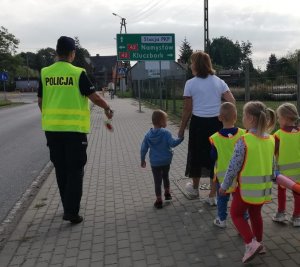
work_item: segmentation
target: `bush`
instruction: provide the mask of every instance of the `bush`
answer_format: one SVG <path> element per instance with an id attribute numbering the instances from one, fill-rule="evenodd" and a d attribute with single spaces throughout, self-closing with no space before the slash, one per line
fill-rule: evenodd
<path id="1" fill-rule="evenodd" d="M 133 96 L 132 90 L 130 89 L 126 90 L 125 92 L 123 91 L 118 91 L 116 92 L 116 96 L 119 98 L 132 98 Z"/>

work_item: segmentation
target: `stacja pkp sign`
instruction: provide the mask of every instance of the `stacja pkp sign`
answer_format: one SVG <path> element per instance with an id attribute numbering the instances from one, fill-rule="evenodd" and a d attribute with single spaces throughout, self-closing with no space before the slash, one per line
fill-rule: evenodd
<path id="1" fill-rule="evenodd" d="M 125 61 L 150 61 L 157 60 L 155 61 L 166 60 L 175 60 L 175 34 L 170 33 L 164 34 L 117 34 L 117 56 L 118 60 Z"/>

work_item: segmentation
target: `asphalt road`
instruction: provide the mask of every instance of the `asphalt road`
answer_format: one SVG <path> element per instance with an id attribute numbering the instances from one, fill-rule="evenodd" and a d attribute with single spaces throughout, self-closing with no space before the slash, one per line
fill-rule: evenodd
<path id="1" fill-rule="evenodd" d="M 44 134 L 41 129 L 40 120 L 40 112 L 37 106 L 36 99 L 36 94 L 26 94 L 14 96 L 16 102 L 19 98 L 28 104 L 6 108 L 0 108 L 0 222 L 3 221 L 11 209 L 20 198 L 49 161 L 49 155 Z"/>

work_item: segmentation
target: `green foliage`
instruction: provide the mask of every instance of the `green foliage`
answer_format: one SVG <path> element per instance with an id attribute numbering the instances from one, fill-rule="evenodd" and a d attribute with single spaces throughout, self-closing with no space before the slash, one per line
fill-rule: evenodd
<path id="1" fill-rule="evenodd" d="M 185 64 L 188 66 L 186 73 L 187 80 L 188 79 L 192 77 L 193 77 L 192 72 L 189 66 L 190 64 L 190 58 L 193 52 L 193 51 L 190 44 L 187 40 L 186 37 L 183 42 L 182 40 L 182 44 L 180 47 L 179 53 L 180 51 L 179 59 L 180 63 Z"/>
<path id="2" fill-rule="evenodd" d="M 38 71 L 39 71 L 44 67 L 48 66 L 54 63 L 55 61 L 56 55 L 56 51 L 52 48 L 48 47 L 48 48 L 38 50 L 38 51 L 36 55 L 36 66 Z"/>
<path id="3" fill-rule="evenodd" d="M 36 70 L 30 68 L 26 68 L 28 67 L 24 65 L 20 65 L 16 68 L 14 76 L 17 77 L 33 77 L 35 78 L 39 77 L 39 72 Z"/>
<path id="4" fill-rule="evenodd" d="M 9 33 L 7 29 L 5 27 L 1 26 L 0 29 L 0 54 L 7 54 L 11 55 L 15 54 L 17 47 L 18 49 L 19 40 L 15 38 L 15 37 L 13 34 Z"/>
<path id="5" fill-rule="evenodd" d="M 86 69 L 86 70 L 88 74 L 92 74 L 92 67 L 89 61 L 89 59 L 90 55 L 87 49 L 83 48 L 80 44 L 79 38 L 77 37 L 75 37 L 76 53 L 75 60 L 74 58 L 73 65 Z"/>
<path id="6" fill-rule="evenodd" d="M 300 53 L 300 49 L 296 50 L 294 51 L 296 52 L 290 53 L 289 53 L 286 57 L 290 63 L 295 72 L 297 71 L 297 68 L 298 56 Z"/>
<path id="7" fill-rule="evenodd" d="M 6 99 L 0 99 L 0 107 L 10 105 L 11 103 L 12 102 Z"/>
<path id="8" fill-rule="evenodd" d="M 225 69 L 241 69 L 245 63 L 249 61 L 252 53 L 252 44 L 248 41 L 246 42 L 242 41 L 241 44 L 237 41 L 235 43 L 231 40 L 226 37 L 222 36 L 218 38 L 214 38 L 210 46 L 210 55 L 213 63 L 220 66 Z"/>
<path id="9" fill-rule="evenodd" d="M 277 70 L 277 58 L 275 54 L 271 54 L 268 60 L 267 65 L 266 73 L 269 77 L 270 76 L 271 81 L 273 79 L 275 79 L 275 77 Z"/>
<path id="10" fill-rule="evenodd" d="M 193 51 L 190 44 L 187 40 L 188 39 L 184 38 L 184 42 L 183 40 L 179 51 L 180 52 L 179 59 L 181 63 L 188 64 L 190 63 L 190 58 L 193 52 Z"/>
<path id="11" fill-rule="evenodd" d="M 289 53 L 286 57 L 282 57 L 278 59 L 277 58 L 275 54 L 271 54 L 269 58 L 267 63 L 266 70 L 264 73 L 265 79 L 271 81 L 276 84 L 289 83 L 296 83 L 297 81 L 297 76 L 296 78 L 297 70 L 297 62 L 298 52 L 297 49 L 294 53 L 290 54 Z"/>
<path id="12" fill-rule="evenodd" d="M 20 65 L 21 61 L 20 57 L 15 57 L 14 55 L 18 47 L 19 41 L 20 40 L 16 39 L 14 35 L 8 32 L 8 31 L 5 27 L 1 26 L 0 29 L 0 71 L 6 70 L 9 74 L 9 80 L 12 81 L 14 77 L 14 74 L 18 65 Z"/>
<path id="13" fill-rule="evenodd" d="M 30 69 L 39 70 L 39 68 L 37 54 L 30 52 L 22 52 L 18 55 L 22 58 L 22 62 L 24 66 L 28 66 Z"/>
<path id="14" fill-rule="evenodd" d="M 133 96 L 132 90 L 130 89 L 126 90 L 125 92 L 121 91 L 116 91 L 116 96 L 120 98 L 132 98 Z"/>

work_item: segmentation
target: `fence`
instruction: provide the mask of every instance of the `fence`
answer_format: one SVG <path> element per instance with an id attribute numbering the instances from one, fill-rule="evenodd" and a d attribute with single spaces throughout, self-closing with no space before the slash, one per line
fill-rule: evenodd
<path id="1" fill-rule="evenodd" d="M 165 77 L 162 79 L 150 79 L 139 81 L 133 81 L 132 85 L 133 89 L 133 96 L 147 102 L 160 108 L 168 112 L 170 112 L 176 115 L 181 115 L 183 102 L 182 101 L 183 90 L 186 79 L 182 75 L 178 77 Z"/>
<path id="2" fill-rule="evenodd" d="M 221 77 L 229 86 L 236 100 L 242 104 L 251 100 L 257 100 L 267 102 L 267 105 L 274 109 L 275 109 L 284 101 L 286 101 L 294 103 L 300 112 L 300 59 L 298 55 L 297 72 L 290 75 L 265 76 L 256 72 L 250 72 L 249 68 L 233 77 L 229 75 L 226 77 Z M 183 91 L 186 80 L 185 76 L 176 77 L 172 76 L 161 78 L 136 81 L 132 81 L 133 96 L 136 98 L 155 106 L 175 115 L 179 116 L 182 114 L 183 98 Z"/>

